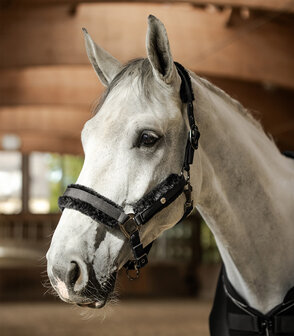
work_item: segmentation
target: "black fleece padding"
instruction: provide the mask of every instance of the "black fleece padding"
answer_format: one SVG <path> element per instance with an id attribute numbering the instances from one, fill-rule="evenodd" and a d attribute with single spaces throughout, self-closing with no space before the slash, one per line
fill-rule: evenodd
<path id="1" fill-rule="evenodd" d="M 172 174 L 163 181 L 152 190 L 144 196 L 136 203 L 132 205 L 134 210 L 135 214 L 141 214 L 141 219 L 140 224 L 143 224 L 164 207 L 167 206 L 181 194 L 185 183 L 183 176 Z M 59 207 L 62 211 L 65 208 L 73 209 L 81 212 L 96 221 L 99 221 L 111 227 L 114 227 L 118 225 L 118 219 L 114 216 L 109 215 L 98 206 L 95 206 L 91 201 L 84 197 L 78 195 L 78 191 L 81 190 L 94 196 L 100 199 L 114 207 L 124 214 L 122 207 L 91 189 L 82 185 L 74 184 L 70 184 L 63 196 L 59 197 L 58 202 Z M 162 197 L 166 197 L 166 203 L 162 205 L 159 201 Z M 74 193 L 66 192 L 76 188 L 77 192 Z M 171 191 L 175 191 L 175 194 L 169 195 Z"/>
<path id="2" fill-rule="evenodd" d="M 60 209 L 68 208 L 76 210 L 88 216 L 94 220 L 99 221 L 111 227 L 114 227 L 118 225 L 117 221 L 93 206 L 79 199 L 66 196 L 61 196 L 58 200 L 58 204 Z M 79 184 L 72 184 L 67 187 L 70 188 L 74 188 L 83 190 L 107 202 L 121 211 L 124 211 L 121 207 L 110 200 L 94 191 L 94 190 Z"/>
<path id="3" fill-rule="evenodd" d="M 175 187 L 175 185 L 183 178 L 179 175 L 175 174 L 171 174 L 163 181 L 148 193 L 140 199 L 137 203 L 133 204 L 133 208 L 135 213 L 140 213 L 150 207 L 162 197 L 167 192 Z"/>

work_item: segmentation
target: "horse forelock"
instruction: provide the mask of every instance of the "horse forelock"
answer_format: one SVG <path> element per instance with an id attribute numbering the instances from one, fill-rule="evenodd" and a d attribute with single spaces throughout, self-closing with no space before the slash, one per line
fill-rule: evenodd
<path id="1" fill-rule="evenodd" d="M 132 83 L 137 83 L 140 96 L 146 100 L 150 100 L 156 96 L 156 91 L 153 71 L 152 70 L 152 66 L 147 58 L 138 58 L 128 62 L 122 67 L 120 72 L 116 75 L 99 100 L 97 105 L 94 106 L 93 113 L 94 117 L 98 113 L 104 103 L 112 91 L 118 87 L 118 86 L 127 82 Z"/>

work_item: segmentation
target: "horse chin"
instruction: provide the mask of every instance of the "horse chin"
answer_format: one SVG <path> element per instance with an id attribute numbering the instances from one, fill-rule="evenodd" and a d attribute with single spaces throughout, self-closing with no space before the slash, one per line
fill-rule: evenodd
<path id="1" fill-rule="evenodd" d="M 113 297 L 113 293 L 115 286 L 117 273 L 115 271 L 101 286 L 95 278 L 96 281 L 90 281 L 89 284 L 88 288 L 84 291 L 86 300 L 87 299 L 89 299 L 88 302 L 79 304 L 78 305 L 82 307 L 86 307 L 94 309 L 100 309 L 104 307 Z"/>
<path id="2" fill-rule="evenodd" d="M 96 278 L 89 280 L 88 285 L 79 292 L 69 291 L 67 295 L 65 296 L 54 286 L 59 296 L 63 301 L 71 304 L 75 304 L 81 307 L 85 308 L 100 309 L 104 307 L 113 297 L 113 292 L 115 287 L 116 279 L 116 272 L 110 275 L 108 279 L 101 285 Z"/>
<path id="3" fill-rule="evenodd" d="M 104 296 L 102 296 L 100 292 L 99 296 L 92 298 L 89 300 L 85 300 L 85 303 L 77 303 L 77 305 L 83 308 L 100 309 L 104 307 L 108 302 L 110 302 L 113 297 L 113 289 L 106 294 L 107 293 L 103 293 Z"/>
<path id="4" fill-rule="evenodd" d="M 99 309 L 103 308 L 106 304 L 108 302 L 107 298 L 106 300 L 102 301 L 93 302 L 85 304 L 76 304 L 79 306 L 84 308 Z"/>

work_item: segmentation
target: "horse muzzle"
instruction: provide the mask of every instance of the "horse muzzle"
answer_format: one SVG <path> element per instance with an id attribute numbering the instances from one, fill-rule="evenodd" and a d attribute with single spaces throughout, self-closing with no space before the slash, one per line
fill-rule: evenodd
<path id="1" fill-rule="evenodd" d="M 101 308 L 111 299 L 113 290 L 114 290 L 116 278 L 116 272 L 106 276 L 103 276 L 102 280 L 98 281 L 92 264 L 87 264 L 82 261 L 73 260 L 67 263 L 50 263 L 50 258 L 48 258 L 48 265 L 47 272 L 52 286 L 62 300 L 68 303 L 76 304 L 82 307 L 95 308 Z M 50 265 L 54 265 L 54 267 L 50 267 Z"/>

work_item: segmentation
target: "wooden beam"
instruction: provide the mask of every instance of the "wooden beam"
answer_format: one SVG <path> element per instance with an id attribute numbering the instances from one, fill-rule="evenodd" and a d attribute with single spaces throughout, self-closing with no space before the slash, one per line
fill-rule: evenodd
<path id="1" fill-rule="evenodd" d="M 67 106 L 58 106 L 50 105 L 48 106 L 30 105 L 24 106 L 12 106 L 0 107 L 0 138 L 9 133 L 17 134 L 21 140 L 21 151 L 25 154 L 33 151 L 67 153 L 76 154 L 81 155 L 83 152 L 80 138 L 80 134 L 85 121 L 92 117 L 85 107 Z"/>
<path id="2" fill-rule="evenodd" d="M 234 18 L 234 25 L 226 26 L 232 11 L 227 9 L 213 13 L 193 8 L 186 4 L 175 4 L 171 6 L 160 4 L 107 4 L 80 5 L 74 17 L 69 14 L 67 6 L 63 7 L 33 8 L 29 11 L 17 10 L 5 10 L 0 13 L 0 20 L 3 28 L 0 37 L 0 43 L 2 50 L 0 54 L 0 68 L 45 65 L 84 65 L 88 63 L 84 48 L 81 30 L 83 26 L 87 27 L 94 39 L 102 46 L 123 62 L 135 57 L 145 56 L 146 18 L 150 12 L 162 19 L 166 26 L 169 35 L 174 58 L 199 73 L 255 81 L 267 82 L 286 87 L 294 88 L 294 48 L 291 47 L 294 41 L 294 22 L 291 16 L 284 14 L 276 16 L 268 15 L 260 17 L 254 16 L 246 20 L 239 17 L 239 22 Z M 131 16 L 132 20 L 127 19 Z"/>
<path id="3" fill-rule="evenodd" d="M 23 133 L 20 135 L 22 143 L 21 150 L 24 153 L 29 153 L 34 151 L 43 152 L 53 152 L 62 154 L 83 155 L 83 152 L 80 139 L 75 138 L 57 137 L 47 134 L 44 138 L 44 135 L 38 134 L 27 133 Z"/>
<path id="4" fill-rule="evenodd" d="M 3 132 L 20 133 L 24 132 L 30 134 L 36 132 L 45 135 L 43 136 L 51 135 L 55 137 L 59 137 L 80 138 L 80 133 L 85 122 L 91 117 L 91 113 L 83 107 L 50 105 L 46 106 L 32 105 L 26 105 L 24 106 L 4 106 L 0 107 L 0 131 Z"/>
<path id="5" fill-rule="evenodd" d="M 283 12 L 294 12 L 294 1 L 290 0 L 268 0 L 264 1 L 258 0 L 128 0 L 129 3 L 147 3 L 145 4 L 154 3 L 174 4 L 181 3 L 187 3 L 194 6 L 218 6 L 223 7 L 227 6 L 232 7 L 246 7 L 250 9 L 259 10 L 263 10 Z M 125 0 L 58 0 L 12 0 L 7 2 L 6 6 L 28 8 L 28 6 L 50 6 L 63 5 L 76 6 L 80 4 L 91 3 L 103 3 L 107 2 L 118 3 L 125 3 Z"/>
<path id="6" fill-rule="evenodd" d="M 46 88 L 46 72 L 43 68 L 41 72 L 44 77 L 44 87 L 38 88 L 37 84 L 32 85 L 32 93 L 28 90 L 26 94 L 16 95 L 15 102 L 27 104 L 22 106 L 16 105 L 0 106 L 0 134 L 13 133 L 20 135 L 22 142 L 22 152 L 29 152 L 33 150 L 58 152 L 78 154 L 82 153 L 80 135 L 84 122 L 92 116 L 86 101 L 91 98 L 91 94 L 95 97 L 96 87 L 96 78 L 88 82 L 88 89 L 84 91 L 87 97 L 74 99 L 83 90 L 84 80 L 79 82 L 71 81 L 77 85 L 70 88 L 57 85 L 56 91 L 60 91 L 60 96 L 56 95 L 59 103 L 54 105 L 55 91 L 51 92 L 48 96 L 44 95 Z M 294 91 L 264 86 L 259 84 L 217 77 L 208 77 L 212 82 L 223 89 L 249 109 L 253 111 L 253 115 L 262 123 L 266 132 L 271 134 L 281 150 L 294 148 L 294 117 L 293 113 L 294 107 Z M 52 82 L 49 73 L 54 77 L 61 78 L 58 74 L 53 72 L 48 69 L 48 80 L 54 87 L 54 82 Z M 74 69 L 70 69 L 69 73 L 70 79 L 75 73 Z M 38 83 L 37 74 L 33 74 L 34 80 Z M 87 95 L 87 91 L 93 93 Z M 82 73 L 79 68 L 78 73 Z M 63 91 L 68 93 L 63 95 Z M 70 104 L 73 99 L 74 103 Z"/>
<path id="7" fill-rule="evenodd" d="M 21 140 L 21 144 L 20 151 L 23 153 L 30 153 L 34 151 L 41 152 L 52 152 L 64 154 L 83 155 L 83 151 L 80 138 L 81 137 L 58 136 L 49 133 L 43 134 L 35 130 L 35 132 L 18 131 L 12 132 L 19 136 Z M 0 131 L 0 140 L 8 133 L 6 132 Z"/>
<path id="8" fill-rule="evenodd" d="M 0 105 L 71 105 L 83 105 L 84 111 L 89 111 L 93 102 L 102 94 L 104 88 L 98 79 L 90 64 L 84 66 L 57 66 L 35 67 L 29 67 L 17 69 L 0 70 Z"/>
<path id="9" fill-rule="evenodd" d="M 9 111 L 9 105 L 15 112 L 20 108 L 14 105 L 29 105 L 21 108 L 26 114 L 33 110 L 41 110 L 45 108 L 50 110 L 49 114 L 53 116 L 57 113 L 64 114 L 68 111 L 79 111 L 87 117 L 90 117 L 90 112 L 102 93 L 104 89 L 94 72 L 91 66 L 50 66 L 46 67 L 34 67 L 24 68 L 17 70 L 0 70 L 0 107 L 3 106 L 5 111 Z M 285 113 L 285 122 L 292 117 L 294 106 L 294 92 L 288 89 L 284 89 L 277 87 L 269 87 L 256 83 L 213 76 L 206 76 L 202 74 L 231 95 L 242 102 L 244 106 L 262 112 L 262 115 L 277 115 L 277 122 Z M 269 127 L 271 123 L 276 124 L 276 121 L 270 122 L 264 126 Z M 263 122 L 267 123 L 267 119 Z M 27 115 L 22 113 L 23 116 Z"/>
<path id="10" fill-rule="evenodd" d="M 256 119 L 260 121 L 266 133 L 271 135 L 278 146 L 282 151 L 292 149 L 294 148 L 294 116 L 293 112 L 294 108 L 294 91 L 271 87 L 264 86 L 259 84 L 214 77 L 208 77 L 209 80 L 221 88 L 243 104 L 253 115 Z"/>

